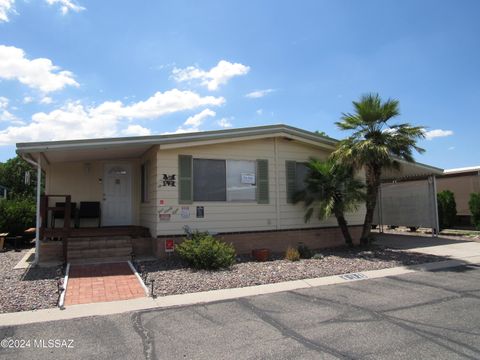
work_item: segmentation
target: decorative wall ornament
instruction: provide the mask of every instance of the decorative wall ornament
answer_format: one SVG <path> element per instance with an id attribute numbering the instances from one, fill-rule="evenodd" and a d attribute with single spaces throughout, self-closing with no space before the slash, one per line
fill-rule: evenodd
<path id="1" fill-rule="evenodd" d="M 178 207 L 168 206 L 161 206 L 158 211 L 160 215 L 161 214 L 170 214 L 175 215 L 178 213 L 179 209 Z"/>
<path id="2" fill-rule="evenodd" d="M 159 187 L 167 187 L 165 186 L 172 187 L 176 187 L 176 174 L 169 175 L 167 174 L 163 174 L 163 178 L 160 182 Z"/>

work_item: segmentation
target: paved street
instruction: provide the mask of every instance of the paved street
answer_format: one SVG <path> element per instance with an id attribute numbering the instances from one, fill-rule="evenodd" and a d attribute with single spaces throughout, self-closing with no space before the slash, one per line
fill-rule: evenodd
<path id="1" fill-rule="evenodd" d="M 0 328 L 0 339 L 7 338 L 31 340 L 29 348 L 0 350 L 0 359 L 71 359 L 75 358 L 116 359 L 251 359 L 258 358 L 281 359 L 332 359 L 336 358 L 369 359 L 480 359 L 480 267 L 468 266 L 437 271 L 416 273 L 394 277 L 348 283 L 246 298 L 209 304 L 71 320 Z M 72 340 L 72 348 L 49 349 L 47 340 Z M 44 348 L 39 348 L 41 339 L 45 342 Z"/>

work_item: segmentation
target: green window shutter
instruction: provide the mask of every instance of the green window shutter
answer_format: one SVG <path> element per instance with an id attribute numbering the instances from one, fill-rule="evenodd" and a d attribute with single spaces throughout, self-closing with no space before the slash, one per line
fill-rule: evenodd
<path id="1" fill-rule="evenodd" d="M 257 160 L 257 204 L 269 204 L 269 187 L 268 160 L 262 160 Z"/>
<path id="2" fill-rule="evenodd" d="M 296 162 L 294 161 L 286 161 L 286 187 L 287 199 L 287 203 L 293 203 L 293 197 L 296 190 Z"/>
<path id="3" fill-rule="evenodd" d="M 179 155 L 179 163 L 178 168 L 179 174 L 178 178 L 179 182 L 179 196 L 179 204 L 191 204 L 193 201 L 193 193 L 192 164 L 192 156 L 188 155 Z"/>

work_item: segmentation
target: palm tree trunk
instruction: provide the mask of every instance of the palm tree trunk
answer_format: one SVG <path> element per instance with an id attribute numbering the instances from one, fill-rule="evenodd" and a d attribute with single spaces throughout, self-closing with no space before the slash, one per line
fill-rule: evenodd
<path id="1" fill-rule="evenodd" d="M 366 171 L 366 183 L 367 187 L 366 200 L 366 211 L 365 218 L 363 226 L 362 233 L 360 240 L 360 245 L 367 245 L 369 241 L 373 218 L 374 213 L 377 201 L 377 197 L 381 179 L 381 168 L 374 166 L 367 166 Z"/>
<path id="2" fill-rule="evenodd" d="M 349 247 L 353 247 L 353 242 L 350 234 L 349 231 L 347 222 L 342 211 L 335 211 L 335 215 L 337 220 L 337 222 L 341 230 L 346 243 Z"/>

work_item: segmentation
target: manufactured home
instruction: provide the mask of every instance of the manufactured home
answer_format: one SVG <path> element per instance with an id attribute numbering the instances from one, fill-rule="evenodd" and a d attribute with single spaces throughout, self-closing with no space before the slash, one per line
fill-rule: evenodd
<path id="1" fill-rule="evenodd" d="M 165 244 L 181 241 L 184 227 L 212 232 L 234 245 L 238 253 L 247 253 L 256 248 L 267 248 L 273 251 L 282 251 L 301 242 L 314 249 L 344 244 L 335 219 L 305 221 L 303 204 L 292 204 L 292 194 L 302 186 L 306 170 L 305 164 L 309 158 L 326 159 L 335 148 L 337 140 L 311 132 L 285 125 L 270 125 L 257 127 L 168 135 L 27 143 L 17 143 L 17 153 L 37 167 L 39 176 L 45 175 L 45 193 L 38 197 L 38 221 L 37 262 L 58 259 L 75 259 L 153 255 L 162 257 L 171 248 Z M 441 170 L 417 163 L 410 164 L 404 163 L 394 175 L 399 177 L 440 174 Z M 348 214 L 347 219 L 354 237 L 358 240 L 364 215 L 364 207 L 357 212 Z"/>

